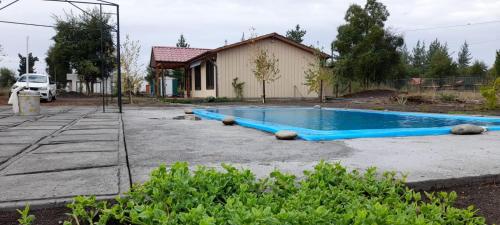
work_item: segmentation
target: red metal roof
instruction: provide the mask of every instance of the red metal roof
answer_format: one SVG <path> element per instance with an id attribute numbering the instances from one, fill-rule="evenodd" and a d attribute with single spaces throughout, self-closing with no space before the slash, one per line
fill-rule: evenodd
<path id="1" fill-rule="evenodd" d="M 193 58 L 206 52 L 210 50 L 211 49 L 191 48 L 169 47 L 154 46 L 152 50 L 153 58 L 155 61 L 160 62 L 186 62 Z"/>

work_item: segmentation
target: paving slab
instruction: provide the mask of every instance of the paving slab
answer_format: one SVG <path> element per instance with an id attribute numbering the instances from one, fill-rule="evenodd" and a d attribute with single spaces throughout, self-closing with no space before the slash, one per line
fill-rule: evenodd
<path id="1" fill-rule="evenodd" d="M 54 172 L 39 174 L 31 174 L 11 176 L 0 176 L 0 202 L 9 202 L 46 199 L 69 197 L 81 195 L 113 195 L 119 193 L 119 188 L 118 167 L 110 167 L 108 168 L 97 168 L 81 170 Z"/>
<path id="2" fill-rule="evenodd" d="M 33 154 L 53 153 L 76 152 L 84 152 L 107 151 L 118 151 L 118 145 L 114 142 L 99 141 L 101 142 L 94 142 L 90 144 L 88 142 L 76 143 L 62 143 L 58 144 L 40 145 L 37 149 L 33 151 Z"/>
<path id="3" fill-rule="evenodd" d="M 53 125 L 36 126 L 25 125 L 23 126 L 18 126 L 10 128 L 10 129 L 17 130 L 57 130 L 62 128 L 64 126 L 51 126 Z"/>
<path id="4" fill-rule="evenodd" d="M 62 142 L 84 142 L 105 141 L 118 141 L 118 133 L 114 133 L 116 134 L 85 134 L 65 135 L 60 135 L 46 140 L 47 143 Z"/>
<path id="5" fill-rule="evenodd" d="M 44 136 L 30 135 L 28 131 L 28 133 L 24 135 L 14 136 L 0 136 L 0 143 L 3 144 L 30 144 L 35 142 L 39 140 Z"/>
<path id="6" fill-rule="evenodd" d="M 98 129 L 116 129 L 120 127 L 117 125 L 97 125 L 91 124 L 87 125 L 83 124 L 85 125 L 74 125 L 68 130 L 81 130 Z"/>
<path id="7" fill-rule="evenodd" d="M 89 129 L 87 130 L 65 130 L 60 133 L 62 135 L 79 135 L 96 134 L 114 134 L 118 135 L 119 129 Z"/>
<path id="8" fill-rule="evenodd" d="M 30 154 L 23 157 L 22 160 L 19 160 L 10 165 L 3 173 L 3 175 L 21 174 L 32 173 L 40 173 L 52 171 L 72 170 L 110 166 L 116 166 L 118 162 L 118 156 L 117 152 L 74 152 L 70 153 L 58 153 L 36 154 Z"/>
<path id="9" fill-rule="evenodd" d="M 10 144 L 0 144 L 0 157 L 5 157 L 9 158 L 17 154 L 30 145 L 26 144 L 16 145 Z"/>
<path id="10" fill-rule="evenodd" d="M 12 136 L 16 137 L 17 136 L 28 135 L 37 136 L 41 137 L 46 136 L 52 133 L 54 131 L 48 130 L 16 130 L 9 129 L 1 131 L 0 132 L 0 136 L 6 137 L 8 136 Z"/>

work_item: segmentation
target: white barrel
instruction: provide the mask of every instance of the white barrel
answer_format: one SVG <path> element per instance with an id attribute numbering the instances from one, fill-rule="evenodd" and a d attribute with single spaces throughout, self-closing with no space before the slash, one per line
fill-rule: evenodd
<path id="1" fill-rule="evenodd" d="M 26 116 L 33 116 L 40 115 L 40 93 L 36 91 L 22 91 L 18 93 L 19 109 L 19 115 Z"/>

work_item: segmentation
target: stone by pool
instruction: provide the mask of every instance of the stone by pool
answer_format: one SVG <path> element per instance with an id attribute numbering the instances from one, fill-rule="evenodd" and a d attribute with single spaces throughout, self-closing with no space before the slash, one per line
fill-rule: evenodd
<path id="1" fill-rule="evenodd" d="M 202 118 L 220 120 L 227 116 L 234 116 L 238 125 L 274 133 L 280 130 L 291 130 L 297 132 L 301 139 L 315 141 L 371 137 L 387 137 L 410 136 L 436 135 L 449 134 L 452 126 L 466 123 L 479 125 L 487 127 L 491 131 L 500 130 L 500 118 L 440 114 L 385 111 L 329 108 L 284 107 L 219 107 L 221 108 L 195 109 L 194 113 Z"/>

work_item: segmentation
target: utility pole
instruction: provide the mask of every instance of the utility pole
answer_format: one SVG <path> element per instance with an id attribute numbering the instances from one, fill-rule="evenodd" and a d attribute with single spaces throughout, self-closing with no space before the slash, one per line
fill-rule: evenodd
<path id="1" fill-rule="evenodd" d="M 27 36 L 26 41 L 26 58 L 25 60 L 26 64 L 25 62 L 26 70 L 26 77 L 27 89 L 30 90 L 29 81 L 29 74 L 28 76 L 29 72 L 29 36 Z"/>

